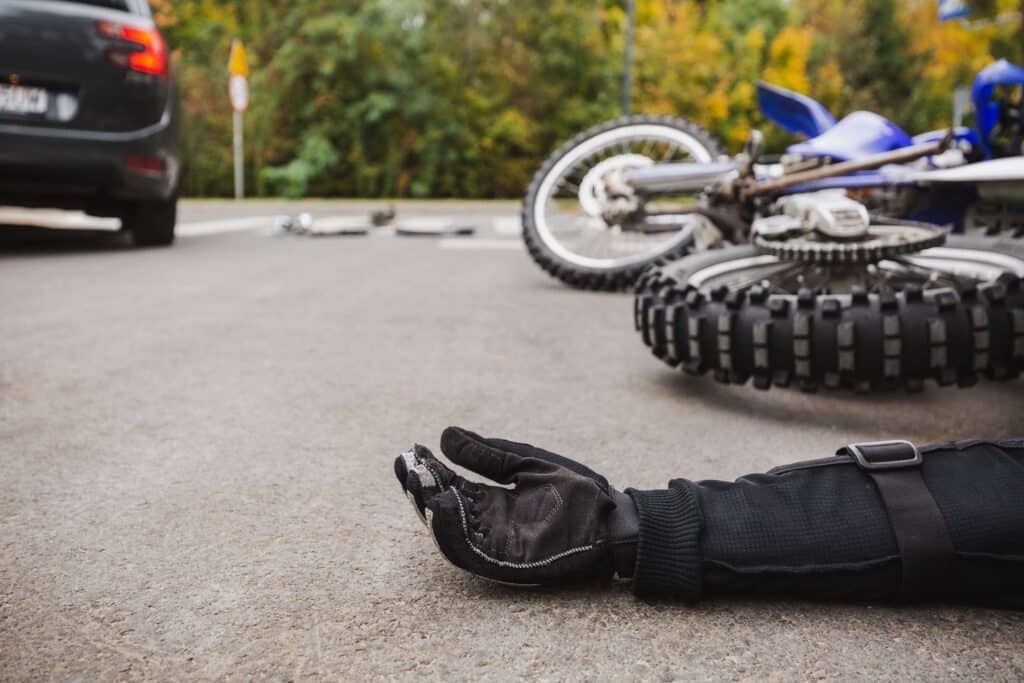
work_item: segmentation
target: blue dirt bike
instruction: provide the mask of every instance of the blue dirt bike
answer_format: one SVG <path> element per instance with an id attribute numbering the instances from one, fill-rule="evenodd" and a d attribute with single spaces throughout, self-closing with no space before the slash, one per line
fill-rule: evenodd
<path id="1" fill-rule="evenodd" d="M 973 231 L 1024 233 L 1024 69 L 1002 60 L 979 72 L 972 87 L 975 127 L 927 132 L 913 137 L 879 114 L 858 110 L 838 120 L 813 98 L 765 83 L 758 83 L 759 102 L 764 116 L 784 129 L 808 139 L 789 147 L 783 156 L 770 160 L 762 154 L 760 134 L 755 131 L 742 154 L 730 159 L 713 136 L 693 122 L 677 118 L 638 115 L 619 118 L 584 131 L 554 152 L 536 173 L 527 190 L 522 216 L 525 242 L 536 263 L 551 274 L 572 285 L 596 289 L 629 288 L 646 268 L 721 242 L 749 242 L 751 223 L 775 212 L 780 197 L 821 193 L 826 206 L 840 192 L 855 198 L 872 213 Z"/>

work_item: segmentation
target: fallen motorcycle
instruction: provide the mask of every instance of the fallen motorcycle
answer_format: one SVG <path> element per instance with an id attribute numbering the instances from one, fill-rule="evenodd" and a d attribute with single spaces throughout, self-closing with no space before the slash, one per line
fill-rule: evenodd
<path id="1" fill-rule="evenodd" d="M 964 229 L 1024 232 L 1024 155 L 1022 128 L 1023 101 L 1019 94 L 1006 97 L 999 88 L 1024 85 L 1024 70 L 1002 60 L 978 73 L 973 91 L 977 128 L 930 132 L 912 138 L 882 116 L 858 111 L 837 122 L 823 106 L 808 97 L 766 84 L 758 84 L 759 101 L 766 116 L 787 130 L 812 138 L 789 148 L 783 158 L 770 160 L 748 154 L 728 161 L 716 139 L 691 121 L 667 117 L 627 116 L 586 130 L 553 153 L 532 179 L 522 208 L 523 237 L 534 260 L 546 271 L 569 284 L 587 289 L 628 289 L 648 265 L 665 262 L 706 246 L 694 239 L 710 207 L 695 207 L 706 199 L 705 187 L 731 173 L 766 181 L 847 163 L 840 173 L 824 172 L 801 184 L 785 183 L 778 193 L 798 193 L 831 188 L 849 189 L 873 211 Z M 855 163 L 886 153 L 895 153 L 885 163 L 869 165 Z M 914 152 L 948 137 L 950 141 L 939 150 L 924 154 Z M 745 225 L 725 237 L 740 243 L 746 242 Z"/>

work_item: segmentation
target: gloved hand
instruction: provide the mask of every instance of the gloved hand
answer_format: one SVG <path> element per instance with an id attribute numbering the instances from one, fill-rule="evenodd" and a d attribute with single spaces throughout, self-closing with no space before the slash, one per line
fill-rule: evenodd
<path id="1" fill-rule="evenodd" d="M 416 445 L 395 460 L 396 476 L 446 558 L 457 566 L 483 578 L 518 585 L 531 585 L 632 576 L 638 527 L 637 509 L 629 496 L 611 488 L 604 477 L 570 459 L 527 444 L 484 438 L 460 428 L 450 427 L 442 433 L 441 450 L 453 462 L 498 483 L 515 487 L 506 488 L 473 482 L 458 476 L 423 446 Z"/>

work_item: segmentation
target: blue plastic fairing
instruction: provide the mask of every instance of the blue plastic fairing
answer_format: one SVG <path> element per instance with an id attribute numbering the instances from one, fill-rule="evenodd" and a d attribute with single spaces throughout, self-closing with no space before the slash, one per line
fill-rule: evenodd
<path id="1" fill-rule="evenodd" d="M 980 142 L 986 158 L 991 158 L 992 151 L 989 142 L 992 131 L 998 122 L 1000 114 L 1000 104 L 991 101 L 995 88 L 1000 85 L 1024 85 L 1024 69 L 1013 64 L 1003 58 L 985 68 L 977 76 L 972 87 L 972 96 L 976 113 L 976 121 L 980 138 Z"/>
<path id="2" fill-rule="evenodd" d="M 835 160 L 849 160 L 910 146 L 913 142 L 909 135 L 898 126 L 882 116 L 866 111 L 856 111 L 847 116 L 821 135 L 801 143 L 790 146 L 787 151 L 791 154 L 807 157 L 829 157 Z"/>
<path id="3" fill-rule="evenodd" d="M 953 129 L 953 140 L 956 142 L 965 141 L 973 147 L 979 143 L 979 139 L 977 133 L 972 129 L 965 127 L 957 127 Z M 940 129 L 920 134 L 913 136 L 912 141 L 915 145 L 940 141 L 944 139 L 948 133 L 948 129 Z"/>
<path id="4" fill-rule="evenodd" d="M 756 85 L 760 109 L 766 118 L 790 132 L 810 138 L 820 135 L 836 124 L 835 119 L 823 105 L 808 96 L 760 81 Z"/>

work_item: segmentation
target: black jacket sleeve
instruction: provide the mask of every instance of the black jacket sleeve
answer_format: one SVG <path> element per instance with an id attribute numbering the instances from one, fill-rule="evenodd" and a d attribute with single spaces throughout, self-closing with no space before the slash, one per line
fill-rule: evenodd
<path id="1" fill-rule="evenodd" d="M 848 458 L 831 458 L 779 468 L 769 473 L 744 476 L 734 482 L 673 480 L 666 491 L 629 491 L 639 510 L 640 528 L 633 588 L 639 596 L 674 595 L 693 602 L 707 595 L 729 593 L 788 595 L 819 599 L 898 601 L 905 598 L 900 550 L 886 504 L 872 476 Z M 921 476 L 944 521 L 953 550 L 944 594 L 935 598 L 1024 609 L 1024 438 L 998 441 L 961 442 L 922 449 Z"/>

